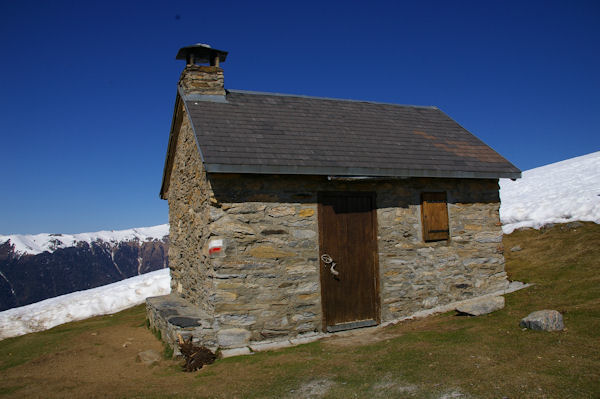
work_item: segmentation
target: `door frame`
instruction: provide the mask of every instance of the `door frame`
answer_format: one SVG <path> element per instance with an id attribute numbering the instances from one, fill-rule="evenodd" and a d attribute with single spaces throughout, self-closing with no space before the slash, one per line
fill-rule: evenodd
<path id="1" fill-rule="evenodd" d="M 381 304 L 380 275 L 378 251 L 379 242 L 378 237 L 377 208 L 377 196 L 375 191 L 321 191 L 317 193 L 317 204 L 318 212 L 317 217 L 319 240 L 318 256 L 317 260 L 319 269 L 321 299 L 322 321 L 322 331 L 327 332 L 327 318 L 325 302 L 325 274 L 321 259 L 321 252 L 324 244 L 323 223 L 323 197 L 330 196 L 339 196 L 346 197 L 359 195 L 358 196 L 370 197 L 372 202 L 371 217 L 373 225 L 374 240 L 373 261 L 373 275 L 374 293 L 375 305 L 374 303 L 375 312 L 374 319 L 377 325 L 381 323 Z M 348 325 L 354 324 L 356 327 L 349 327 L 348 329 L 370 326 L 370 324 L 363 325 L 359 322 L 349 322 Z"/>

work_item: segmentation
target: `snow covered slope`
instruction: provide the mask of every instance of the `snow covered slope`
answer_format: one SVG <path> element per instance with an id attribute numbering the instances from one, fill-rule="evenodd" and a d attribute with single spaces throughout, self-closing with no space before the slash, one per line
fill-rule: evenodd
<path id="1" fill-rule="evenodd" d="M 109 243 L 138 240 L 142 242 L 156 239 L 160 240 L 169 233 L 169 224 L 155 226 L 113 231 L 102 231 L 89 233 L 69 234 L 51 234 L 45 233 L 33 235 L 22 235 L 18 234 L 10 235 L 0 235 L 0 244 L 10 240 L 15 247 L 15 252 L 21 255 L 28 254 L 36 255 L 46 251 L 51 252 L 55 251 L 56 249 L 74 246 L 79 242 L 87 242 L 88 244 L 100 240 Z"/>
<path id="2" fill-rule="evenodd" d="M 60 324 L 88 318 L 94 316 L 115 313 L 144 302 L 147 297 L 152 296 L 165 295 L 170 292 L 170 280 L 169 269 L 163 269 L 107 285 L 83 291 L 68 294 L 48 299 L 29 305 L 0 312 L 0 340 L 11 337 L 48 329 Z"/>
<path id="3" fill-rule="evenodd" d="M 523 172 L 522 178 L 515 181 L 508 179 L 500 179 L 500 189 L 501 205 L 500 214 L 504 233 L 509 234 L 517 228 L 528 227 L 538 228 L 548 223 L 565 223 L 573 221 L 592 221 L 600 224 L 600 151 L 586 155 L 547 165 Z"/>

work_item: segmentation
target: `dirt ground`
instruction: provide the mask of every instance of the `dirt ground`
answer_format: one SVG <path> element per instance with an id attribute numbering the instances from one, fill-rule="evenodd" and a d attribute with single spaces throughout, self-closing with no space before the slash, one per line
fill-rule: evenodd
<path id="1" fill-rule="evenodd" d="M 130 316 L 131 322 L 88 329 L 71 337 L 65 347 L 15 367 L 0 371 L 0 397 L 38 398 L 67 397 L 74 398 L 129 397 L 190 397 L 190 395 L 204 397 L 245 397 L 242 385 L 238 394 L 232 394 L 231 387 L 221 387 L 210 384 L 198 384 L 203 375 L 213 377 L 214 366 L 206 366 L 200 371 L 189 373 L 181 371 L 182 361 L 162 358 L 158 364 L 148 366 L 136 361 L 137 353 L 151 349 L 163 354 L 164 345 L 139 321 L 143 320 L 143 308 Z M 401 327 L 369 328 L 344 332 L 322 340 L 323 346 L 333 351 L 372 344 L 392 339 L 408 332 L 423 329 L 434 323 L 440 330 L 439 319 L 421 319 L 403 322 Z M 290 390 L 286 397 L 295 398 L 322 397 L 335 383 L 325 377 L 305 382 L 296 389 Z M 243 385 L 251 385 L 254 380 L 248 367 L 238 367 L 234 365 L 219 367 L 218 373 L 222 375 L 222 381 L 234 381 Z M 387 377 L 380 382 L 382 392 L 387 392 L 390 388 L 412 390 L 402 386 Z M 241 358 L 232 358 L 235 364 Z M 277 362 L 273 361 L 273 367 L 277 368 Z M 268 364 L 269 359 L 262 359 Z"/>
<path id="2" fill-rule="evenodd" d="M 82 333 L 72 334 L 64 346 L 20 365 L 0 371 L 0 397 L 39 398 L 61 397 L 84 398 L 117 397 L 157 397 L 174 396 L 187 397 L 191 394 L 201 396 L 220 396 L 218 387 L 198 384 L 198 378 L 204 374 L 211 375 L 211 365 L 197 372 L 187 373 L 181 371 L 182 360 L 161 359 L 158 364 L 148 366 L 136 361 L 137 353 L 151 349 L 163 354 L 164 346 L 141 322 L 143 318 L 143 309 L 139 308 L 123 323 L 95 328 L 84 327 Z M 323 340 L 325 347 L 335 348 L 367 345 L 391 339 L 415 328 L 422 328 L 429 324 L 429 319 L 404 322 L 402 330 L 394 327 L 361 329 L 343 333 Z M 325 378 L 307 382 L 289 393 L 287 397 L 320 397 L 333 383 Z M 223 380 L 236 381 L 245 384 L 252 383 L 252 377 L 248 375 L 248 370 L 240 367 L 227 367 Z"/>
<path id="3" fill-rule="evenodd" d="M 140 326 L 124 326 L 120 324 L 82 333 L 70 338 L 67 348 L 40 357 L 30 362 L 2 371 L 2 385 L 20 386 L 17 392 L 19 397 L 94 397 L 113 396 L 116 391 L 125 397 L 130 393 L 139 393 L 139 387 L 149 381 L 153 385 L 163 385 L 167 387 L 173 383 L 170 379 L 157 377 L 156 372 L 164 366 L 176 365 L 178 363 L 162 360 L 163 365 L 151 367 L 136 362 L 136 357 L 139 352 L 150 349 L 162 353 L 164 347 L 149 330 Z M 185 379 L 194 376 L 183 374 L 179 377 Z"/>

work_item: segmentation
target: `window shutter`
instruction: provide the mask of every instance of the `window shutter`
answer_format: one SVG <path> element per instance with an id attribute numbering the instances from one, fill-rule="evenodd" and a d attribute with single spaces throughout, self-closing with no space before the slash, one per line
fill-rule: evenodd
<path id="1" fill-rule="evenodd" d="M 449 229 L 446 192 L 437 192 L 435 193 L 422 193 L 421 200 L 422 221 L 423 229 L 423 237 L 424 241 L 432 241 L 445 240 L 449 239 Z"/>

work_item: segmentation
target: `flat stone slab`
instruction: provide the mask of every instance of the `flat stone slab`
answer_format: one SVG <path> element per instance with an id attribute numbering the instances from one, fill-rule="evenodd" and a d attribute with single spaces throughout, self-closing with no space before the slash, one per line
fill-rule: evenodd
<path id="1" fill-rule="evenodd" d="M 273 341 L 251 342 L 250 347 L 254 352 L 274 350 L 285 348 L 293 346 L 293 344 L 288 340 L 283 340 L 279 341 Z"/>
<path id="2" fill-rule="evenodd" d="M 486 297 L 472 300 L 466 303 L 460 305 L 456 307 L 456 310 L 461 313 L 467 314 L 473 316 L 478 316 L 490 313 L 494 311 L 502 309 L 505 305 L 505 301 L 504 297 L 500 296 L 494 297 Z"/>
<path id="3" fill-rule="evenodd" d="M 226 349 L 222 350 L 221 353 L 221 357 L 224 358 L 236 356 L 248 355 L 252 354 L 251 350 L 247 347 L 239 347 L 241 348 Z"/>
<path id="4" fill-rule="evenodd" d="M 564 329 L 563 317 L 561 313 L 555 310 L 539 310 L 531 313 L 519 322 L 520 327 L 539 331 L 560 331 Z"/>
<path id="5" fill-rule="evenodd" d="M 169 317 L 168 322 L 174 325 L 184 328 L 201 326 L 201 323 L 199 322 L 197 318 L 196 318 L 176 316 L 174 317 Z"/>
<path id="6" fill-rule="evenodd" d="M 191 327 L 200 326 L 201 321 L 211 319 L 209 315 L 200 308 L 173 294 L 172 294 L 162 296 L 152 297 L 146 298 L 146 304 L 157 310 L 157 311 L 163 318 L 167 319 L 170 323 L 180 327 Z"/>
<path id="7" fill-rule="evenodd" d="M 248 345 L 250 338 L 251 334 L 248 330 L 240 328 L 228 328 L 226 329 L 222 329 L 217 332 L 217 340 L 220 347 L 227 348 L 231 348 L 242 347 Z"/>
<path id="8" fill-rule="evenodd" d="M 520 282 L 521 281 L 511 281 L 508 288 L 506 289 L 504 293 L 510 293 L 525 288 L 530 287 L 532 284 Z"/>

